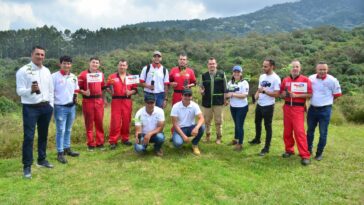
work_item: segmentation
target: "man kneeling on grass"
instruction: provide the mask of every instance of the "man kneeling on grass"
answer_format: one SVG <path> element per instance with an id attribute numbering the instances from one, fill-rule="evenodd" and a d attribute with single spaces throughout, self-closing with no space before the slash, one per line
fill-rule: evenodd
<path id="1" fill-rule="evenodd" d="M 204 122 L 204 118 L 198 104 L 192 101 L 192 92 L 189 88 L 182 91 L 182 101 L 178 102 L 172 107 L 171 114 L 174 131 L 172 138 L 173 144 L 176 148 L 180 148 L 184 142 L 189 143 L 191 140 L 192 144 L 192 150 L 195 155 L 200 155 L 200 151 L 198 147 L 198 143 L 203 135 L 205 129 Z M 198 121 L 195 125 L 195 119 L 196 115 L 198 117 Z M 191 135 L 192 139 L 189 138 Z"/>
<path id="2" fill-rule="evenodd" d="M 155 102 L 156 100 L 155 96 L 147 93 L 144 97 L 145 105 L 144 107 L 140 108 L 137 112 L 135 116 L 135 132 L 136 142 L 134 146 L 136 153 L 145 153 L 149 142 L 154 143 L 154 151 L 157 156 L 163 156 L 163 151 L 161 148 L 164 142 L 165 138 L 163 132 L 164 124 L 165 120 L 164 113 L 163 109 L 155 106 Z"/>

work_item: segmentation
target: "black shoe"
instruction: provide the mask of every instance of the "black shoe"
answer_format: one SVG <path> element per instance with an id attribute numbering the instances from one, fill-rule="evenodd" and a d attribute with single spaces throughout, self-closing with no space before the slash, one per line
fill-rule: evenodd
<path id="1" fill-rule="evenodd" d="M 24 167 L 23 170 L 23 175 L 25 179 L 31 179 L 32 177 L 31 172 L 31 168 L 29 165 L 28 167 Z"/>
<path id="2" fill-rule="evenodd" d="M 258 144 L 262 143 L 261 142 L 261 141 L 255 138 L 252 140 L 248 142 L 253 145 Z"/>
<path id="3" fill-rule="evenodd" d="M 38 161 L 36 165 L 39 167 L 50 168 L 51 168 L 55 167 L 46 160 L 41 160 L 43 161 Z"/>
<path id="4" fill-rule="evenodd" d="M 72 151 L 71 148 L 65 148 L 64 151 L 64 155 L 67 155 L 73 157 L 78 157 L 80 154 L 77 152 Z"/>
<path id="5" fill-rule="evenodd" d="M 315 159 L 315 160 L 320 161 L 324 158 L 323 157 L 322 154 L 318 154 L 320 155 L 316 154 Z"/>
<path id="6" fill-rule="evenodd" d="M 64 164 L 68 163 L 67 162 L 66 158 L 64 158 L 64 152 L 58 152 L 57 159 L 60 163 Z"/>
<path id="7" fill-rule="evenodd" d="M 88 151 L 92 152 L 96 149 L 95 148 L 94 146 L 88 146 Z"/>
<path id="8" fill-rule="evenodd" d="M 117 144 L 110 144 L 110 148 L 111 150 L 115 150 L 117 146 Z"/>
<path id="9" fill-rule="evenodd" d="M 301 160 L 301 164 L 305 166 L 309 165 L 310 163 L 310 159 L 306 159 L 302 158 Z"/>
<path id="10" fill-rule="evenodd" d="M 121 143 L 127 146 L 132 146 L 132 143 L 129 141 L 126 141 L 124 142 Z"/>
<path id="11" fill-rule="evenodd" d="M 104 145 L 103 144 L 101 145 L 97 145 L 96 148 L 101 151 L 104 151 L 105 149 Z"/>
<path id="12" fill-rule="evenodd" d="M 283 159 L 284 158 L 288 158 L 292 156 L 293 155 L 295 154 L 291 153 L 286 152 L 282 154 Z"/>
<path id="13" fill-rule="evenodd" d="M 260 153 L 259 152 L 259 156 L 264 156 L 269 153 L 269 150 L 265 149 L 262 149 Z"/>

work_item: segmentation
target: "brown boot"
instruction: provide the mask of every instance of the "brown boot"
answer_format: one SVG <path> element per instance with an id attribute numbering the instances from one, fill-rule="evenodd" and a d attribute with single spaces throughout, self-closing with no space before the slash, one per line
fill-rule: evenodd
<path id="1" fill-rule="evenodd" d="M 206 134 L 206 136 L 204 140 L 204 142 L 208 142 L 206 143 L 210 142 L 210 134 Z"/>
<path id="2" fill-rule="evenodd" d="M 236 144 L 234 148 L 234 150 L 239 152 L 242 151 L 243 148 L 241 144 Z"/>

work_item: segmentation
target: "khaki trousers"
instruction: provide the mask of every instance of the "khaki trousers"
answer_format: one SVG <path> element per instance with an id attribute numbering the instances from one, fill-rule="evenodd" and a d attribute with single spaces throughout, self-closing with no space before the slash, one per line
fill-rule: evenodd
<path id="1" fill-rule="evenodd" d="M 221 138 L 222 136 L 222 132 L 223 114 L 223 110 L 224 106 L 222 105 L 220 106 L 213 106 L 210 108 L 202 107 L 202 111 L 204 116 L 206 128 L 206 134 L 211 134 L 211 123 L 213 117 L 214 119 L 217 138 Z"/>

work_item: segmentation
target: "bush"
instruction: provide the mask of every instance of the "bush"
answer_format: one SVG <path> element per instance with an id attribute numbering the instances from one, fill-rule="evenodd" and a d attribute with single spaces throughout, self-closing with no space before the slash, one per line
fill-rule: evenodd
<path id="1" fill-rule="evenodd" d="M 5 113 L 9 113 L 17 111 L 19 108 L 19 107 L 16 103 L 9 99 L 4 96 L 1 96 L 0 99 L 0 115 L 4 115 Z"/>
<path id="2" fill-rule="evenodd" d="M 357 95 L 353 96 L 344 96 L 340 99 L 339 100 L 338 105 L 339 105 L 342 112 L 347 120 L 350 121 L 358 123 L 364 123 L 364 105 L 362 102 L 363 97 L 364 99 L 364 95 Z"/>

